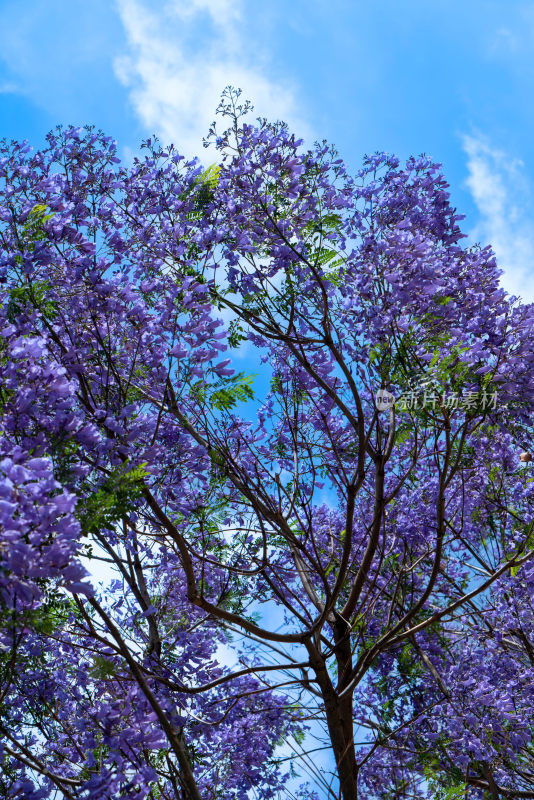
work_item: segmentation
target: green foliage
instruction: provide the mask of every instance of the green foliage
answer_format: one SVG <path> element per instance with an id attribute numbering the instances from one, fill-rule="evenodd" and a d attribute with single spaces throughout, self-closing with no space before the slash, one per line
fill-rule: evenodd
<path id="1" fill-rule="evenodd" d="M 433 759 L 433 765 L 428 765 L 423 768 L 423 773 L 426 778 L 436 800 L 465 800 L 465 793 L 466 789 L 465 782 L 459 769 L 452 768 L 450 774 L 445 773 L 444 771 L 439 769 L 440 765 L 437 759 Z"/>
<path id="2" fill-rule="evenodd" d="M 341 270 L 345 263 L 345 258 L 341 257 L 339 252 L 323 246 L 323 239 L 324 235 L 339 229 L 342 223 L 342 219 L 340 215 L 332 213 L 323 215 L 320 219 L 310 221 L 305 228 L 310 234 L 311 243 L 309 257 L 310 262 L 314 264 L 316 268 L 323 268 L 324 277 L 332 283 L 339 284 L 342 278 Z M 328 265 L 328 270 L 324 268 Z"/>
<path id="3" fill-rule="evenodd" d="M 47 293 L 52 285 L 45 281 L 37 281 L 32 283 L 25 283 L 12 289 L 10 293 L 6 311 L 8 320 L 12 322 L 18 317 L 25 307 L 29 306 L 40 311 L 47 319 L 54 319 L 57 314 L 57 304 L 53 301 L 47 298 Z"/>
<path id="4" fill-rule="evenodd" d="M 57 314 L 57 304 L 46 297 L 52 285 L 47 281 L 25 281 L 20 285 L 15 287 L 10 291 L 6 309 L 8 320 L 13 322 L 26 306 L 39 310 L 47 319 L 54 319 Z M 43 225 L 52 218 L 54 214 L 46 214 L 46 205 L 38 204 L 31 210 L 25 223 L 19 234 L 19 245 L 21 253 L 15 255 L 15 263 L 19 265 L 23 264 L 23 253 L 31 253 L 38 242 L 46 238 L 46 232 Z"/>
<path id="5" fill-rule="evenodd" d="M 111 529 L 120 520 L 130 512 L 142 494 L 143 488 L 143 479 L 148 475 L 145 463 L 130 469 L 125 465 L 116 468 L 99 488 L 78 504 L 77 513 L 83 531 L 87 533 L 99 531 L 103 528 Z"/>
<path id="6" fill-rule="evenodd" d="M 521 547 L 507 556 L 507 560 L 511 560 L 519 555 L 528 551 L 534 548 L 534 524 L 532 523 L 526 526 L 522 523 L 518 523 L 517 527 L 525 528 L 525 539 Z M 512 577 L 516 577 L 522 566 L 518 565 L 510 567 L 510 573 Z"/>
<path id="7" fill-rule="evenodd" d="M 257 376 L 254 374 L 250 375 L 240 372 L 233 376 L 220 382 L 211 394 L 209 399 L 211 404 L 219 410 L 230 409 L 236 406 L 238 402 L 245 402 L 254 398 L 254 392 L 252 388 L 253 379 Z"/>
<path id="8" fill-rule="evenodd" d="M 199 181 L 202 186 L 206 186 L 210 189 L 214 190 L 219 183 L 221 167 L 220 165 L 212 164 L 203 172 L 199 179 Z"/>
<path id="9" fill-rule="evenodd" d="M 446 385 L 451 390 L 456 391 L 460 391 L 468 384 L 474 381 L 481 382 L 480 376 L 475 375 L 471 366 L 464 364 L 461 360 L 462 355 L 466 353 L 470 348 L 466 346 L 462 347 L 456 346 L 449 348 L 448 343 L 449 336 L 441 336 L 438 344 L 434 350 L 433 357 L 429 369 L 440 385 Z"/>
<path id="10" fill-rule="evenodd" d="M 96 655 L 94 659 L 93 665 L 91 669 L 91 676 L 95 679 L 99 680 L 103 679 L 106 680 L 115 677 L 117 670 L 115 664 L 106 658 Z"/>
<path id="11" fill-rule="evenodd" d="M 240 372 L 233 376 L 222 378 L 210 385 L 201 380 L 192 386 L 192 392 L 199 401 L 206 402 L 214 408 L 220 411 L 233 409 L 239 402 L 245 402 L 254 398 L 254 392 L 252 388 L 253 379 L 257 376 L 254 374 L 250 375 Z"/>
<path id="12" fill-rule="evenodd" d="M 78 443 L 71 438 L 61 435 L 51 435 L 50 447 L 49 452 L 52 458 L 54 469 L 54 477 L 62 484 L 67 483 L 71 478 L 73 469 L 77 462 L 77 456 L 79 449 Z"/>
<path id="13" fill-rule="evenodd" d="M 195 198 L 195 211 L 190 212 L 187 216 L 189 220 L 196 220 L 202 218 L 204 207 L 212 200 L 214 190 L 218 184 L 220 179 L 220 173 L 221 167 L 215 164 L 210 166 L 195 180 L 198 188 Z"/>
<path id="14" fill-rule="evenodd" d="M 46 238 L 46 232 L 43 225 L 54 217 L 54 213 L 46 214 L 47 206 L 43 204 L 36 204 L 29 213 L 26 223 L 24 225 L 20 236 L 21 244 L 25 245 L 27 250 L 32 250 L 37 242 Z"/>
<path id="15" fill-rule="evenodd" d="M 342 217 L 338 214 L 332 213 L 328 213 L 321 216 L 319 222 L 312 222 L 308 223 L 308 227 L 312 229 L 315 232 L 331 231 L 339 229 L 342 222 Z"/>
<path id="16" fill-rule="evenodd" d="M 239 320 L 232 320 L 229 325 L 228 340 L 228 344 L 230 348 L 237 348 L 241 343 L 247 339 L 247 336 L 241 323 Z"/>
<path id="17" fill-rule="evenodd" d="M 397 658 L 398 669 L 405 679 L 409 681 L 412 681 L 422 676 L 424 669 L 413 647 L 410 643 L 406 643 L 403 647 Z"/>
<path id="18" fill-rule="evenodd" d="M 372 347 L 369 353 L 369 362 L 383 386 L 396 385 L 407 391 L 412 390 L 417 393 L 424 391 L 436 394 L 436 406 L 440 405 L 438 397 L 446 392 L 451 392 L 461 396 L 468 386 L 479 386 L 478 393 L 489 395 L 495 391 L 491 372 L 482 375 L 477 373 L 479 364 L 466 364 L 462 359 L 470 349 L 468 345 L 450 345 L 451 334 L 442 328 L 442 321 L 438 313 L 426 314 L 421 320 L 415 320 L 405 333 L 390 336 Z M 425 421 L 433 412 L 432 408 L 415 407 L 411 409 L 412 416 Z M 416 354 L 422 344 L 432 357 L 427 365 L 419 361 Z M 437 306 L 445 306 L 453 299 L 449 296 L 434 298 Z M 476 402 L 470 406 L 475 413 L 481 413 L 480 403 Z"/>
<path id="19" fill-rule="evenodd" d="M 7 629 L 19 630 L 23 628 L 28 628 L 39 634 L 46 636 L 50 635 L 63 627 L 69 616 L 75 609 L 75 604 L 73 600 L 67 598 L 51 585 L 41 582 L 45 595 L 45 600 L 40 606 L 22 610 L 1 608 L 2 628 Z"/>
<path id="20" fill-rule="evenodd" d="M 315 265 L 318 267 L 326 267 L 327 264 L 329 268 L 323 270 L 325 279 L 336 285 L 340 285 L 342 283 L 343 277 L 341 270 L 345 263 L 345 259 L 339 257 L 339 252 L 323 248 L 319 248 L 314 257 Z"/>
<path id="21" fill-rule="evenodd" d="M 401 422 L 398 426 L 395 432 L 395 444 L 399 445 L 403 444 L 411 439 L 413 434 L 413 425 L 405 422 Z"/>
<path id="22" fill-rule="evenodd" d="M 404 334 L 397 340 L 392 338 L 376 344 L 369 352 L 369 362 L 380 378 L 381 382 L 385 385 L 395 384 L 410 387 L 421 382 L 423 378 L 422 368 L 417 362 L 414 355 L 417 342 L 414 332 L 410 330 Z"/>

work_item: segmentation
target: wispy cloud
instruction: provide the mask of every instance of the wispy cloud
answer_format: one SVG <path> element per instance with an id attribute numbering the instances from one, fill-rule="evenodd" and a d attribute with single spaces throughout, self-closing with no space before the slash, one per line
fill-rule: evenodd
<path id="1" fill-rule="evenodd" d="M 0 81 L 0 94 L 13 94 L 20 93 L 22 88 L 14 82 L 4 81 Z"/>
<path id="2" fill-rule="evenodd" d="M 147 130 L 157 133 L 165 142 L 172 142 L 187 155 L 198 154 L 223 90 L 229 84 L 243 89 L 244 96 L 254 103 L 256 114 L 270 118 L 286 120 L 300 135 L 311 136 L 299 110 L 295 88 L 272 75 L 273 69 L 267 56 L 251 40 L 240 0 L 172 0 L 158 8 L 144 0 L 117 0 L 117 6 L 127 37 L 127 51 L 115 60 L 115 73 L 127 88 L 136 113 Z"/>
<path id="3" fill-rule="evenodd" d="M 523 162 L 492 146 L 484 136 L 464 136 L 463 146 L 468 158 L 467 165 L 469 174 L 466 182 L 480 214 L 480 221 L 471 233 L 473 238 L 483 244 L 490 243 L 496 254 L 498 263 L 503 270 L 502 285 L 511 293 L 521 297 L 526 301 L 534 301 L 534 205 L 532 189 L 525 175 Z"/>

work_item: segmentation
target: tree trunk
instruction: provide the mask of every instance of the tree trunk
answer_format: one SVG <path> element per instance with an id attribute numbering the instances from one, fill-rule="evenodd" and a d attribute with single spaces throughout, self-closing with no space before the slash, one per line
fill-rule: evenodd
<path id="1" fill-rule="evenodd" d="M 335 757 L 340 787 L 340 795 L 343 800 L 358 800 L 358 772 L 354 742 L 352 706 L 352 693 L 340 699 L 338 693 L 333 685 L 323 657 L 313 644 L 307 648 L 310 655 L 310 662 L 314 671 L 323 699 L 327 724 L 333 752 Z M 341 646 L 336 654 L 338 663 L 338 672 L 341 688 L 346 675 L 350 673 L 351 660 L 349 643 L 348 648 L 348 660 L 345 646 Z"/>

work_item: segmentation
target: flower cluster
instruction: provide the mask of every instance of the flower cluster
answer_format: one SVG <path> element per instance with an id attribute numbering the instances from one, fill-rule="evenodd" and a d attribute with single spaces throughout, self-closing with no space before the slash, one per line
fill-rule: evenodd
<path id="1" fill-rule="evenodd" d="M 1 786 L 6 797 L 140 800 L 144 798 L 245 800 L 284 792 L 293 752 L 300 753 L 306 724 L 321 727 L 333 755 L 329 780 L 304 758 L 322 792 L 329 783 L 343 800 L 459 793 L 469 799 L 526 785 L 532 773 L 531 567 L 534 490 L 529 471 L 518 469 L 518 451 L 528 449 L 534 393 L 534 308 L 506 296 L 491 249 L 466 246 L 441 168 L 427 156 L 401 161 L 384 153 L 367 157 L 355 177 L 327 144 L 307 150 L 283 124 L 245 124 L 231 92 L 220 111 L 231 118 L 228 132 L 214 131 L 218 165 L 207 169 L 150 139 L 129 168 L 120 164 L 115 142 L 91 129 L 57 130 L 41 152 L 15 142 L 0 148 L 0 573 Z M 377 386 L 389 386 L 402 414 L 380 414 L 375 395 Z M 400 388 L 417 384 L 427 388 L 399 397 Z M 99 572 L 113 577 L 98 586 Z"/>

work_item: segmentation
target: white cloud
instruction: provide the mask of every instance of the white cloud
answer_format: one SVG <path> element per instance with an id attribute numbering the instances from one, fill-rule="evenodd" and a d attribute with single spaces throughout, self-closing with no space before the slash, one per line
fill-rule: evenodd
<path id="1" fill-rule="evenodd" d="M 522 162 L 493 147 L 483 136 L 464 136 L 463 146 L 468 158 L 467 164 L 469 173 L 466 183 L 472 195 L 480 214 L 480 221 L 472 232 L 472 237 L 483 244 L 490 243 L 496 253 L 498 265 L 503 269 L 502 284 L 506 290 L 530 302 L 534 301 L 534 205 L 531 188 L 524 175 L 524 166 Z"/>
<path id="2" fill-rule="evenodd" d="M 21 92 L 21 88 L 13 82 L 5 81 L 0 83 L 0 94 L 13 94 Z"/>
<path id="3" fill-rule="evenodd" d="M 493 35 L 490 45 L 489 50 L 490 55 L 499 56 L 516 53 L 520 45 L 520 41 L 517 33 L 507 28 L 501 27 Z"/>
<path id="4" fill-rule="evenodd" d="M 157 133 L 165 143 L 173 142 L 179 150 L 189 156 L 202 153 L 202 140 L 214 118 L 222 90 L 228 85 L 242 88 L 244 96 L 252 101 L 257 115 L 287 121 L 300 136 L 309 137 L 310 132 L 300 116 L 294 88 L 286 82 L 267 76 L 272 67 L 255 42 L 251 41 L 244 16 L 241 0 L 172 0 L 158 8 L 145 0 L 117 0 L 117 6 L 127 39 L 127 52 L 115 59 L 115 72 L 122 83 L 128 88 L 135 111 L 148 131 Z"/>

